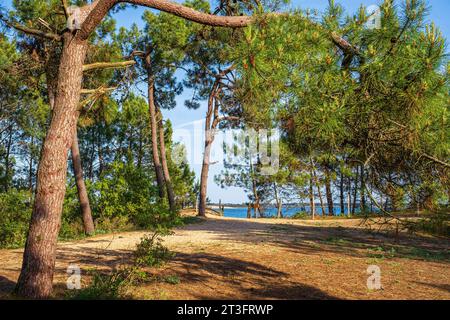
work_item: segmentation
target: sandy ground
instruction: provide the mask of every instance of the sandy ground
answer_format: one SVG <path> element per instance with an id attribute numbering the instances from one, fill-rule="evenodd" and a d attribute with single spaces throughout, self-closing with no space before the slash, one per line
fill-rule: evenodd
<path id="1" fill-rule="evenodd" d="M 148 270 L 152 279 L 134 288 L 130 293 L 135 299 L 450 299 L 449 241 L 400 236 L 396 238 L 370 233 L 359 227 L 359 220 L 340 220 L 300 221 L 267 219 L 249 220 L 209 216 L 205 220 L 185 226 L 176 230 L 174 235 L 167 237 L 164 243 L 176 254 L 174 259 L 162 267 Z M 89 270 L 97 269 L 108 270 L 127 263 L 136 244 L 145 232 L 127 232 L 93 237 L 85 240 L 59 243 L 57 257 L 57 270 L 54 281 L 56 288 L 64 288 L 67 277 L 66 271 L 69 264 L 78 264 L 85 276 Z M 22 250 L 0 250 L 0 298 L 8 297 L 18 277 L 22 258 Z M 382 290 L 368 290 L 367 283 L 369 265 L 377 265 L 381 272 Z M 179 279 L 177 285 L 162 281 L 168 277 Z M 86 275 L 83 279 L 84 285 L 89 281 Z"/>

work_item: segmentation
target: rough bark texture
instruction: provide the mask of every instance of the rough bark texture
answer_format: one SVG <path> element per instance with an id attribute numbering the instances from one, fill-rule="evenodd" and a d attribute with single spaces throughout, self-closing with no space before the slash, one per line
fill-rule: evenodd
<path id="1" fill-rule="evenodd" d="M 156 178 L 159 192 L 159 196 L 162 200 L 165 197 L 164 176 L 158 150 L 158 133 L 156 115 L 156 107 L 154 101 L 154 82 L 153 73 L 151 67 L 151 62 L 150 53 L 145 57 L 148 79 L 148 99 L 150 118 L 151 135 L 152 153 L 152 157 L 155 170 Z"/>
<path id="2" fill-rule="evenodd" d="M 161 160 L 164 177 L 170 209 L 172 211 L 176 211 L 175 197 L 168 167 L 167 162 L 167 157 L 165 145 L 165 134 L 163 124 L 162 112 L 158 111 L 159 119 L 158 118 L 159 128 L 159 144 L 161 156 Z"/>
<path id="3" fill-rule="evenodd" d="M 72 143 L 78 114 L 77 110 L 80 94 L 82 79 L 82 67 L 85 59 L 87 46 L 87 42 L 75 40 L 71 33 L 65 33 L 63 50 L 59 69 L 58 86 L 51 123 L 44 143 L 38 170 L 36 194 L 34 206 L 23 257 L 22 269 L 16 287 L 16 291 L 19 295 L 32 298 L 48 298 L 52 292 L 52 285 L 55 262 L 56 244 L 61 222 L 61 215 L 66 186 L 68 151 Z"/>
<path id="4" fill-rule="evenodd" d="M 252 21 L 252 17 L 246 16 L 218 16 L 209 14 L 195 10 L 177 3 L 164 0 L 127 0 L 123 1 L 117 0 L 96 0 L 91 6 L 94 8 L 87 17 L 86 21 L 79 32 L 79 38 L 85 41 L 113 6 L 120 2 L 125 2 L 148 7 L 170 13 L 176 16 L 205 25 L 228 27 L 245 27 Z"/>
<path id="5" fill-rule="evenodd" d="M 75 133 L 73 136 L 73 142 L 71 148 L 72 158 L 72 162 L 78 193 L 84 228 L 85 233 L 88 235 L 92 235 L 95 230 L 89 200 L 86 186 L 84 182 L 83 175 L 82 163 L 80 155 L 79 148 L 77 131 L 75 128 Z"/>
<path id="6" fill-rule="evenodd" d="M 84 230 L 87 235 L 93 234 L 95 230 L 87 191 L 84 180 L 80 154 L 79 150 L 77 130 L 75 128 L 75 133 L 73 138 L 73 142 L 71 146 L 72 160 L 73 168 L 76 181 L 78 197 L 80 202 L 80 208 L 82 215 Z M 46 67 L 46 75 L 47 89 L 49 100 L 50 109 L 53 110 L 54 108 L 58 82 L 58 68 L 54 66 L 60 61 L 60 56 L 53 49 L 47 60 Z"/>

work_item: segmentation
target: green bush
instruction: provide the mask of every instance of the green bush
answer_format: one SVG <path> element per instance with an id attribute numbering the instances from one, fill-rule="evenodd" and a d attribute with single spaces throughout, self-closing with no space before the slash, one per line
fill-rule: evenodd
<path id="1" fill-rule="evenodd" d="M 134 265 L 130 267 L 123 267 L 109 274 L 103 274 L 98 271 L 94 271 L 91 283 L 86 287 L 79 290 L 73 290 L 68 293 L 68 298 L 76 300 L 113 300 L 126 298 L 126 294 L 129 287 L 145 279 L 147 275 Z"/>
<path id="2" fill-rule="evenodd" d="M 5 248 L 19 247 L 24 245 L 31 215 L 30 193 L 25 191 L 18 191 L 13 189 L 8 192 L 0 194 L 0 247 Z"/>
<path id="3" fill-rule="evenodd" d="M 135 265 L 140 266 L 156 267 L 160 266 L 170 259 L 175 255 L 169 251 L 168 248 L 162 245 L 162 240 L 156 232 L 153 236 L 144 236 L 141 240 L 141 242 L 137 244 L 136 249 L 134 253 Z"/>
<path id="4" fill-rule="evenodd" d="M 290 218 L 295 219 L 310 219 L 311 217 L 307 212 L 303 211 L 300 211 L 296 213 Z"/>
<path id="5" fill-rule="evenodd" d="M 450 236 L 450 214 L 447 212 L 438 212 L 427 217 L 419 220 L 418 222 L 414 222 L 409 224 L 409 230 L 412 232 L 422 232 L 434 235 L 446 236 Z"/>

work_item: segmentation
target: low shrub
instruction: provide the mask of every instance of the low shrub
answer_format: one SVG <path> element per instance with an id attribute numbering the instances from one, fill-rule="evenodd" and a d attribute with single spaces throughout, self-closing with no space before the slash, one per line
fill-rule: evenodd
<path id="1" fill-rule="evenodd" d="M 145 280 L 146 274 L 138 269 L 135 265 L 130 267 L 124 267 L 109 274 L 103 274 L 98 271 L 93 271 L 93 277 L 91 282 L 87 287 L 77 290 L 70 291 L 68 294 L 68 299 L 81 300 L 113 300 L 127 298 L 127 290 L 133 285 Z"/>
<path id="2" fill-rule="evenodd" d="M 134 254 L 135 263 L 137 266 L 141 266 L 156 267 L 160 266 L 170 259 L 175 255 L 169 251 L 168 248 L 162 245 L 162 240 L 156 232 L 153 236 L 144 236 L 141 240 L 137 245 Z"/>

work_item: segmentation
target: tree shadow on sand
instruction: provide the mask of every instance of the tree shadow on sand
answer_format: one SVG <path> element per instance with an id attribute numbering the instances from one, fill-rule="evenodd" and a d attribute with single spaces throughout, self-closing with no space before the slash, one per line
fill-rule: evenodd
<path id="1" fill-rule="evenodd" d="M 296 253 L 319 255 L 326 252 L 337 253 L 353 257 L 373 257 L 390 258 L 395 257 L 431 261 L 450 261 L 448 241 L 439 240 L 407 235 L 402 235 L 398 237 L 393 237 L 385 233 L 370 232 L 366 229 L 353 227 L 328 226 L 324 227 L 317 226 L 271 223 L 262 223 L 241 219 L 228 220 L 210 219 L 203 223 L 192 224 L 184 227 L 184 230 L 205 232 L 211 234 L 213 240 L 228 241 L 239 243 L 249 243 L 253 244 L 262 243 L 280 247 Z"/>

